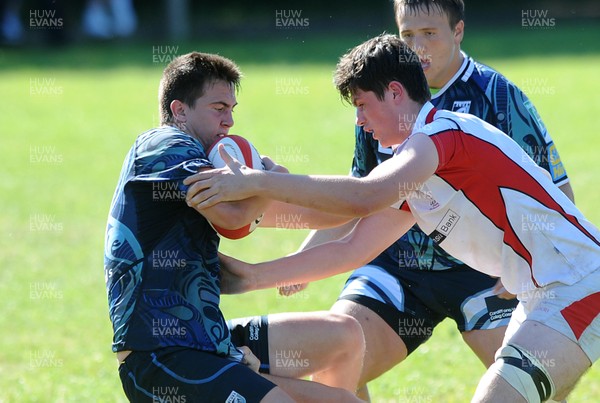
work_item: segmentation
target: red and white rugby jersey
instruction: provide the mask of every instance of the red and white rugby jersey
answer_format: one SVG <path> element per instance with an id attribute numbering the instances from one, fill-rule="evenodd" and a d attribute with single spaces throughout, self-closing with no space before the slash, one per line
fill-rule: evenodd
<path id="1" fill-rule="evenodd" d="M 535 164 L 516 142 L 499 130 L 475 116 L 435 109 L 431 103 L 426 103 L 420 112 L 411 135 L 419 132 L 429 135 L 436 146 L 440 163 L 433 176 L 417 189 L 406 186 L 410 190 L 406 200 L 395 205 L 414 214 L 420 228 L 449 253 L 474 268 L 488 274 L 501 277 L 506 290 L 516 294 L 521 294 L 554 282 L 573 284 L 584 276 L 600 267 L 600 232 L 552 182 L 545 171 Z"/>

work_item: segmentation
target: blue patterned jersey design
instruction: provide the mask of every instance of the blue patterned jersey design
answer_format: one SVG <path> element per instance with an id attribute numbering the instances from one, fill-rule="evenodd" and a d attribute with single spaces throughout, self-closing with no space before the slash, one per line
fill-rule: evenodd
<path id="1" fill-rule="evenodd" d="M 113 325 L 113 351 L 132 350 L 150 350 L 170 346 L 181 346 L 228 355 L 234 352 L 226 322 L 219 308 L 220 294 L 219 265 L 217 253 L 219 237 L 206 219 L 185 203 L 186 188 L 182 180 L 202 167 L 212 167 L 200 142 L 175 128 L 161 127 L 141 134 L 136 140 L 126 157 L 112 202 L 106 232 L 104 261 L 106 285 L 109 305 L 109 315 Z"/>
<path id="2" fill-rule="evenodd" d="M 555 184 L 559 186 L 568 182 L 568 178 L 555 146 L 535 108 L 525 94 L 517 87 L 503 76 L 489 67 L 475 61 L 463 53 L 465 60 L 456 75 L 441 89 L 433 96 L 431 101 L 436 108 L 472 114 L 495 126 L 513 138 L 538 165 L 547 170 L 551 175 Z M 383 253 L 398 261 L 398 269 L 443 270 L 457 266 L 463 263 L 449 255 L 435 243 L 416 225 Z M 353 160 L 351 174 L 357 177 L 364 177 L 379 164 L 392 156 L 392 149 L 382 148 L 372 135 L 363 131 L 362 127 L 355 126 L 355 152 Z"/>

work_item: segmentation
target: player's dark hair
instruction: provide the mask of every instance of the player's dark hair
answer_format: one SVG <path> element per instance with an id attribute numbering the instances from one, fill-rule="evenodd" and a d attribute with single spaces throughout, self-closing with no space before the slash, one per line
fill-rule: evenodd
<path id="1" fill-rule="evenodd" d="M 398 23 L 400 15 L 407 14 L 415 15 L 420 12 L 424 12 L 428 14 L 435 10 L 448 17 L 451 30 L 453 31 L 459 21 L 464 20 L 465 16 L 463 0 L 394 0 L 394 11 L 396 20 Z"/>
<path id="2" fill-rule="evenodd" d="M 341 57 L 337 65 L 334 77 L 334 83 L 342 98 L 352 104 L 352 95 L 356 90 L 373 91 L 379 100 L 383 100 L 388 84 L 393 81 L 397 81 L 401 83 L 410 98 L 414 101 L 423 104 L 432 97 L 418 56 L 398 36 L 387 34 L 382 34 L 357 46 Z"/>
<path id="3" fill-rule="evenodd" d="M 164 70 L 159 87 L 159 111 L 161 124 L 173 123 L 173 116 L 169 106 L 173 100 L 178 100 L 193 108 L 196 99 L 202 96 L 208 86 L 219 80 L 227 82 L 234 86 L 237 92 L 239 88 L 242 75 L 237 65 L 232 61 L 219 55 L 196 52 L 192 52 L 175 58 Z"/>

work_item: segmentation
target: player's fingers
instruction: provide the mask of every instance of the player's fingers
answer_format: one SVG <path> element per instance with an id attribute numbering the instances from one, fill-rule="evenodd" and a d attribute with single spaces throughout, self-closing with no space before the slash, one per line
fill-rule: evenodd
<path id="1" fill-rule="evenodd" d="M 247 346 L 242 346 L 237 348 L 242 351 L 244 355 L 241 362 L 246 365 L 248 366 L 254 371 L 258 373 L 259 371 L 260 365 L 260 361 L 252 352 Z"/>
<path id="2" fill-rule="evenodd" d="M 208 188 L 197 193 L 187 201 L 188 206 L 194 208 L 199 209 L 203 209 L 208 208 L 222 201 L 220 196 L 214 188 Z"/>
<path id="3" fill-rule="evenodd" d="M 202 182 L 213 177 L 214 176 L 220 173 L 218 169 L 211 169 L 207 170 L 204 170 L 192 175 L 191 175 L 184 179 L 183 184 L 186 185 L 190 185 L 198 182 Z"/>
<path id="4" fill-rule="evenodd" d="M 274 162 L 270 157 L 266 156 L 261 156 L 261 159 L 263 163 L 263 166 L 266 171 L 270 171 L 284 173 L 289 173 L 289 170 L 285 167 Z"/>
<path id="5" fill-rule="evenodd" d="M 228 167 L 233 171 L 239 171 L 239 169 L 242 165 L 242 164 L 229 154 L 227 152 L 223 144 L 219 144 L 218 146 L 218 150 L 221 157 Z"/>
<path id="6" fill-rule="evenodd" d="M 186 200 L 188 203 L 196 197 L 203 191 L 208 191 L 211 187 L 212 182 L 209 180 L 203 180 L 197 181 L 192 183 L 188 188 L 186 194 Z"/>

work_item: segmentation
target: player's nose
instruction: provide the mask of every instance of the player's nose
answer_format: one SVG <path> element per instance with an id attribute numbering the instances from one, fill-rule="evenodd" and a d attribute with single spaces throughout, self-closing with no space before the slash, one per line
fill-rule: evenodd
<path id="1" fill-rule="evenodd" d="M 234 124 L 233 114 L 231 110 L 230 112 L 228 112 L 221 122 L 221 125 L 228 128 L 232 127 Z"/>
<path id="2" fill-rule="evenodd" d="M 359 126 L 364 126 L 366 122 L 366 120 L 363 113 L 357 107 L 356 116 L 356 125 Z"/>

